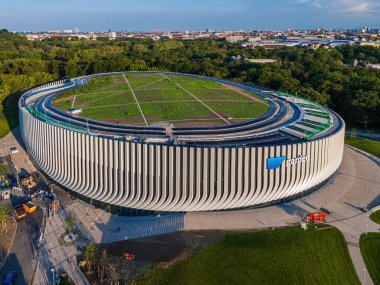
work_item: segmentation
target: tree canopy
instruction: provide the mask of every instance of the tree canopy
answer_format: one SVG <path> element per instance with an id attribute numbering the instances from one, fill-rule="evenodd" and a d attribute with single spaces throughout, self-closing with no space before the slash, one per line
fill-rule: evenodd
<path id="1" fill-rule="evenodd" d="M 0 101 L 2 105 L 3 117 L 11 124 L 11 114 L 17 112 L 17 98 L 23 90 L 57 79 L 110 71 L 137 70 L 153 70 L 174 71 L 198 74 L 230 79 L 242 82 L 250 82 L 274 89 L 292 93 L 314 100 L 338 112 L 351 125 L 359 124 L 365 115 L 368 119 L 371 126 L 379 129 L 380 119 L 380 71 L 364 67 L 354 67 L 348 66 L 356 59 L 376 63 L 380 63 L 380 50 L 373 47 L 344 45 L 334 49 L 320 48 L 316 50 L 296 47 L 286 47 L 278 49 L 266 49 L 260 48 L 252 49 L 244 48 L 237 44 L 214 38 L 193 40 L 192 41 L 164 40 L 159 41 L 134 39 L 98 40 L 88 40 L 52 38 L 41 41 L 28 41 L 25 37 L 0 29 Z M 231 57 L 238 55 L 242 58 L 269 58 L 276 59 L 278 63 L 266 64 L 258 64 L 242 60 L 231 60 Z M 17 121 L 17 113 L 12 119 Z"/>

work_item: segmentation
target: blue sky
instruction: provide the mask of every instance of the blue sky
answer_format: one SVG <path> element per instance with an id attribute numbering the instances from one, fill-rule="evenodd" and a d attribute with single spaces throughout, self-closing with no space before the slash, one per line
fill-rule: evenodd
<path id="1" fill-rule="evenodd" d="M 203 30 L 207 28 L 220 30 L 257 29 L 283 29 L 292 28 L 296 29 L 325 28 L 357 28 L 363 26 L 375 27 L 380 28 L 380 0 L 253 0 L 176 0 L 60 0 L 3 0 L 0 6 L 0 28 L 19 31 L 29 30 L 34 31 L 44 31 L 54 29 L 72 29 L 77 26 L 80 30 L 91 31 L 109 30 L 148 31 L 162 30 L 166 31 L 185 30 Z"/>

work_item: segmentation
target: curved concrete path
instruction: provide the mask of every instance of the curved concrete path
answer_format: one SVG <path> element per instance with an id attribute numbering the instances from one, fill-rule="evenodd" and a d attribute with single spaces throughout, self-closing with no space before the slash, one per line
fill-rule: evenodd
<path id="1" fill-rule="evenodd" d="M 187 213 L 185 217 L 185 230 L 202 229 L 242 229 L 263 228 L 284 226 L 300 222 L 303 216 L 308 212 L 316 211 L 322 207 L 333 211 L 333 215 L 328 216 L 327 222 L 336 227 L 342 232 L 347 242 L 349 252 L 358 275 L 363 284 L 373 284 L 360 253 L 359 242 L 360 235 L 368 231 L 379 232 L 379 226 L 369 219 L 370 212 L 363 213 L 360 208 L 364 206 L 370 209 L 380 204 L 380 167 L 372 160 L 349 147 L 345 147 L 343 161 L 334 180 L 328 185 L 319 191 L 299 200 L 284 204 L 260 209 L 228 212 L 201 212 Z"/>

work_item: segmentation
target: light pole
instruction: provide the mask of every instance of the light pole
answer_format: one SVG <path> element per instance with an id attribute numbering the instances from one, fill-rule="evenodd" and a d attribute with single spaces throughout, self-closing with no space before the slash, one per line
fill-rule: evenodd
<path id="1" fill-rule="evenodd" d="M 19 167 L 15 166 L 16 173 L 17 187 L 20 187 L 19 178 L 18 172 L 19 172 L 18 168 Z"/>
<path id="2" fill-rule="evenodd" d="M 366 273 L 365 275 L 366 270 L 363 266 L 363 285 L 365 285 L 366 281 Z"/>
<path id="3" fill-rule="evenodd" d="M 53 279 L 52 284 L 55 285 L 55 269 L 53 268 L 51 269 L 52 275 L 52 281 Z"/>

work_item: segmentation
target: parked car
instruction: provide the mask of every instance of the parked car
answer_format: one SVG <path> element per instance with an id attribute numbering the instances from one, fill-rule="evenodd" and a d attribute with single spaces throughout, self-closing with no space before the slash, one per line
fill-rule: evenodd
<path id="1" fill-rule="evenodd" d="M 17 276 L 17 272 L 15 271 L 9 271 L 7 275 L 4 282 L 4 285 L 14 285 L 16 281 Z"/>
<path id="2" fill-rule="evenodd" d="M 15 216 L 18 220 L 24 218 L 26 216 L 26 212 L 23 206 L 23 205 L 19 204 L 21 205 L 18 205 L 14 206 L 14 212 Z"/>
<path id="3" fill-rule="evenodd" d="M 36 211 L 37 207 L 37 205 L 31 201 L 28 202 L 24 204 L 23 205 L 24 210 L 28 213 L 30 214 Z"/>

